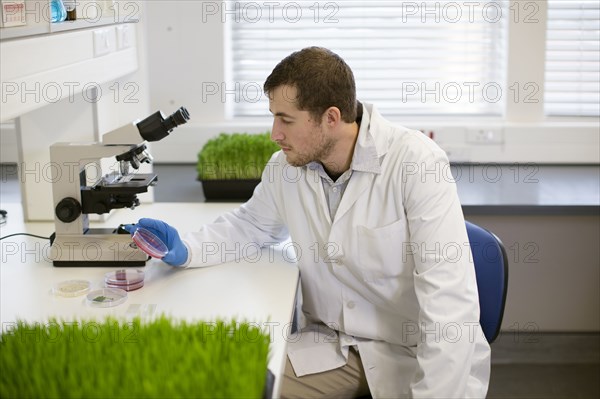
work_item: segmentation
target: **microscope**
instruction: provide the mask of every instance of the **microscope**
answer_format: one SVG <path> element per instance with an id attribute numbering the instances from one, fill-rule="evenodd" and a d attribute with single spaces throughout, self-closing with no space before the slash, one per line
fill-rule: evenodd
<path id="1" fill-rule="evenodd" d="M 119 208 L 134 208 L 140 204 L 136 194 L 145 192 L 157 182 L 157 175 L 136 173 L 142 163 L 152 163 L 152 158 L 147 149 L 146 143 L 160 140 L 167 136 L 173 129 L 189 120 L 189 112 L 182 107 L 167 118 L 159 111 L 140 121 L 136 121 L 104 134 L 101 142 L 83 143 L 56 143 L 50 146 L 55 232 L 52 236 L 50 257 L 53 261 L 54 266 L 144 266 L 149 256 L 137 247 L 131 238 L 130 234 L 119 226 L 112 228 L 89 228 L 89 214 L 104 214 Z M 100 160 L 108 157 L 115 157 L 115 170 L 103 176 Z"/>

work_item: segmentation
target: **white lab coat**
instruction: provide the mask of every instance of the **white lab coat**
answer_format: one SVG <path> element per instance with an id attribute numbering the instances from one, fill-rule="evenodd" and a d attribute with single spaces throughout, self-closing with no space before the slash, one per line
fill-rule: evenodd
<path id="1" fill-rule="evenodd" d="M 477 286 L 462 211 L 444 152 L 420 132 L 393 125 L 381 117 L 373 106 L 366 104 L 355 150 L 372 155 L 367 171 L 354 171 L 332 222 L 321 183 L 313 163 L 303 167 L 290 167 L 281 151 L 273 155 L 252 198 L 238 209 L 184 238 L 191 254 L 187 266 L 203 266 L 224 262 L 251 253 L 253 248 L 291 238 L 297 254 L 301 277 L 304 315 L 309 322 L 321 322 L 339 332 L 310 326 L 298 341 L 295 337 L 289 344 L 289 356 L 297 375 L 319 372 L 343 365 L 349 345 L 357 345 L 373 397 L 457 398 L 486 397 L 490 371 L 490 348 L 478 325 L 479 315 Z"/>

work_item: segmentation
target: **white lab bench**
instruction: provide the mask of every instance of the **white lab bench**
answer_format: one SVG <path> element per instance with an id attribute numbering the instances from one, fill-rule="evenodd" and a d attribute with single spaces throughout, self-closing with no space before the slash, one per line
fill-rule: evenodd
<path id="1" fill-rule="evenodd" d="M 87 306 L 85 296 L 70 298 L 53 296 L 52 288 L 55 283 L 71 279 L 85 279 L 91 281 L 93 289 L 102 287 L 104 274 L 119 267 L 54 267 L 49 259 L 49 241 L 21 235 L 1 240 L 2 258 L 0 270 L 0 317 L 3 329 L 18 319 L 43 322 L 54 316 L 59 319 L 102 318 L 108 315 L 127 318 L 137 316 L 144 318 L 165 314 L 176 319 L 213 321 L 217 319 L 247 321 L 262 325 L 271 335 L 270 357 L 268 366 L 275 376 L 274 398 L 278 395 L 286 358 L 286 336 L 290 331 L 299 277 L 298 269 L 282 251 L 282 246 L 264 249 L 261 256 L 251 262 L 245 261 L 233 262 L 211 267 L 192 269 L 179 269 L 171 267 L 158 260 L 150 260 L 145 267 L 145 284 L 141 289 L 129 292 L 127 302 L 112 308 L 98 308 Z M 177 227 L 181 233 L 196 230 L 203 224 L 211 222 L 220 214 L 233 208 L 239 204 L 177 203 L 142 204 L 134 210 L 124 209 L 113 211 L 106 222 L 94 222 L 94 227 L 116 226 L 120 223 L 132 223 L 143 217 L 160 218 Z M 54 223 L 24 223 L 20 204 L 2 204 L 8 212 L 8 222 L 0 227 L 1 236 L 22 232 L 48 236 L 54 232 Z"/>

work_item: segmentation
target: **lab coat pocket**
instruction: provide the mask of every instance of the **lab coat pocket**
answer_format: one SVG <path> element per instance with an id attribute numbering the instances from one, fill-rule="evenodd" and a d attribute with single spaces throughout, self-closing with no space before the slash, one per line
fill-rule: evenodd
<path id="1" fill-rule="evenodd" d="M 370 228 L 365 226 L 357 226 L 357 238 L 358 266 L 366 277 L 372 276 L 376 279 L 383 279 L 397 277 L 402 274 L 403 268 L 402 253 L 403 243 L 407 235 L 405 219 L 401 219 L 381 227 Z"/>

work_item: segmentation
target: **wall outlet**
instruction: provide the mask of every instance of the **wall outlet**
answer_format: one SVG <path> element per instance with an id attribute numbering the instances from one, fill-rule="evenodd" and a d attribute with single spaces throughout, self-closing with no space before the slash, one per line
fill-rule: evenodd
<path id="1" fill-rule="evenodd" d="M 117 50 L 125 49 L 131 47 L 132 41 L 132 37 L 133 31 L 130 26 L 131 25 L 123 25 L 117 26 Z"/>
<path id="2" fill-rule="evenodd" d="M 110 52 L 111 48 L 110 37 L 108 29 L 101 29 L 93 32 L 94 48 L 94 56 L 96 57 L 104 55 Z"/>
<path id="3" fill-rule="evenodd" d="M 504 128 L 468 128 L 467 133 L 466 142 L 471 144 L 492 145 L 502 144 L 504 141 Z"/>

